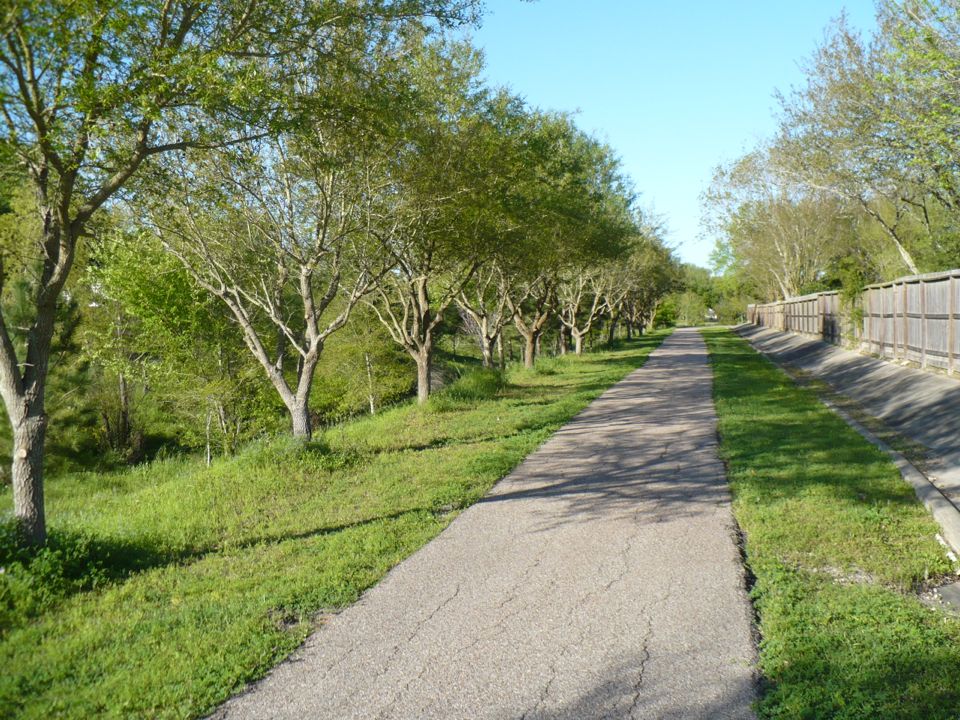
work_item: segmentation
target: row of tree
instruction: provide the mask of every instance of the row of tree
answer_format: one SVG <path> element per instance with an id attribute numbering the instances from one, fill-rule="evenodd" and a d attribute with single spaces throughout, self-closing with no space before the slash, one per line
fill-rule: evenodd
<path id="1" fill-rule="evenodd" d="M 65 426 L 95 415 L 107 445 L 135 446 L 134 398 L 163 395 L 154 411 L 185 421 L 177 434 L 188 434 L 219 434 L 227 451 L 256 428 L 267 429 L 281 403 L 294 436 L 311 437 L 318 371 L 334 352 L 334 371 L 368 387 L 371 412 L 375 374 L 405 353 L 416 367 L 418 399 L 428 398 L 438 337 L 450 328 L 454 306 L 478 341 L 484 364 L 490 365 L 508 325 L 523 339 L 525 364 L 532 366 L 544 332 L 554 327 L 562 351 L 570 341 L 577 354 L 602 320 L 611 339 L 618 322 L 630 333 L 649 322 L 660 297 L 671 288 L 673 259 L 634 206 L 634 195 L 611 149 L 581 131 L 566 115 L 532 109 L 516 96 L 480 82 L 481 58 L 468 44 L 451 40 L 442 30 L 476 20 L 474 0 L 283 0 L 82 0 L 65 5 L 49 0 L 15 0 L 0 7 L 0 107 L 4 123 L 0 267 L 0 390 L 10 421 L 14 510 L 29 542 L 44 543 L 43 466 L 51 403 Z"/>
<path id="2" fill-rule="evenodd" d="M 862 39 L 842 17 L 830 29 L 825 41 L 805 66 L 806 85 L 779 96 L 779 128 L 774 138 L 733 162 L 719 168 L 703 201 L 709 226 L 719 240 L 713 264 L 764 301 L 835 287 L 859 288 L 863 284 L 903 275 L 954 267 L 960 264 L 960 140 L 956 130 L 960 121 L 960 3 L 955 0 L 882 0 L 877 7 L 877 25 L 870 38 Z"/>

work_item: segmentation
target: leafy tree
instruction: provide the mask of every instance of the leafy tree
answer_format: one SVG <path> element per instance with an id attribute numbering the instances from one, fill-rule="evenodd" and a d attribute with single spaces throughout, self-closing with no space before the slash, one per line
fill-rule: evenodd
<path id="1" fill-rule="evenodd" d="M 634 331 L 641 333 L 645 326 L 653 324 L 660 306 L 671 292 L 681 284 L 681 268 L 670 251 L 654 233 L 649 231 L 637 241 L 626 259 L 626 265 L 630 274 L 631 282 L 623 304 L 622 314 L 628 340 L 632 337 Z"/>
<path id="2" fill-rule="evenodd" d="M 333 58 L 339 39 L 358 26 L 395 30 L 388 22 L 427 14 L 442 22 L 472 14 L 476 6 L 468 2 L 328 2 L 261 0 L 229 0 L 152 2 L 148 0 L 82 0 L 66 4 L 44 0 L 5 0 L 0 6 L 0 102 L 4 128 L 0 143 L 26 175 L 34 192 L 42 233 L 27 262 L 18 267 L 5 255 L 0 273 L 0 287 L 9 288 L 13 277 L 21 272 L 30 279 L 34 311 L 23 354 L 17 354 L 6 318 L 0 318 L 0 390 L 13 428 L 15 449 L 12 467 L 15 512 L 28 542 L 41 545 L 45 539 L 42 462 L 48 420 L 44 402 L 58 300 L 75 261 L 78 242 L 100 209 L 118 195 L 150 159 L 179 150 L 235 144 L 267 134 L 282 93 L 277 93 L 295 66 L 285 61 L 295 51 L 317 46 Z"/>
<path id="3" fill-rule="evenodd" d="M 120 435 L 119 425 L 125 422 L 129 433 L 136 426 L 139 434 L 168 432 L 164 428 L 174 428 L 177 444 L 188 447 L 206 446 L 209 458 L 212 444 L 219 446 L 224 454 L 232 454 L 239 443 L 273 427 L 279 405 L 269 397 L 259 369 L 248 352 L 223 306 L 197 286 L 179 262 L 148 237 L 115 232 L 97 239 L 87 279 L 94 291 L 95 307 L 82 331 L 84 354 L 112 380 L 111 387 L 121 387 L 117 402 L 103 402 L 104 414 L 114 407 L 113 448 L 129 446 Z M 144 405 L 142 415 L 153 409 L 165 419 L 147 426 L 147 417 L 138 418 L 138 408 L 130 404 L 139 397 Z M 136 454 L 136 446 L 126 450 Z"/>
<path id="4" fill-rule="evenodd" d="M 15 447 L 12 468 L 15 514 L 29 543 L 40 544 L 45 540 L 42 463 L 48 418 L 45 397 L 58 302 L 76 258 L 77 244 L 99 209 L 118 194 L 148 159 L 181 148 L 241 141 L 254 121 L 266 115 L 263 100 L 268 98 L 264 55 L 279 54 L 297 26 L 295 13 L 278 11 L 278 3 L 229 0 L 205 3 L 100 2 L 92 0 L 66 4 L 44 0 L 15 0 L 0 7 L 0 105 L 4 125 L 2 140 L 31 183 L 41 232 L 28 257 L 18 262 L 6 251 L 0 269 L 0 285 L 7 293 L 16 277 L 25 277 L 31 288 L 32 312 L 22 352 L 16 350 L 8 317 L 0 316 L 0 389 L 13 429 Z M 211 137 L 205 128 L 211 114 L 237 119 L 227 136 Z M 241 113 L 254 105 L 246 101 L 256 98 L 257 112 Z"/>
<path id="5" fill-rule="evenodd" d="M 408 353 L 417 366 L 417 399 L 421 404 L 429 398 L 436 334 L 450 305 L 464 295 L 478 268 L 491 253 L 487 223 L 488 219 L 481 189 L 495 170 L 491 162 L 489 127 L 483 111 L 483 95 L 478 80 L 479 57 L 467 44 L 429 44 L 411 60 L 410 75 L 419 92 L 419 110 L 402 129 L 404 143 L 388 161 L 388 179 L 377 199 L 377 221 L 370 224 L 370 232 L 381 254 L 391 262 L 393 271 L 375 274 L 373 295 L 367 302 L 397 344 Z"/>
<path id="6" fill-rule="evenodd" d="M 311 437 L 309 402 L 315 370 L 327 338 L 346 324 L 349 314 L 369 285 L 370 275 L 352 270 L 366 252 L 367 186 L 375 160 L 367 159 L 338 126 L 329 127 L 318 122 L 296 135 L 252 143 L 243 152 L 196 155 L 192 162 L 180 165 L 162 177 L 175 179 L 173 199 L 152 203 L 150 220 L 165 249 L 180 261 L 199 286 L 226 305 L 242 333 L 244 341 L 288 410 L 294 437 Z M 346 292 L 346 302 L 329 315 L 340 292 Z"/>
<path id="7" fill-rule="evenodd" d="M 832 259 L 843 251 L 844 243 L 849 236 L 849 222 L 843 211 L 843 205 L 833 195 L 820 192 L 809 192 L 780 173 L 768 152 L 756 151 L 745 156 L 728 167 L 719 168 L 705 197 L 705 207 L 710 216 L 710 223 L 729 253 L 737 258 L 741 271 L 748 273 L 762 293 L 769 298 L 797 296 L 814 281 Z"/>
<path id="8" fill-rule="evenodd" d="M 563 114 L 531 113 L 525 135 L 525 167 L 529 170 L 517 185 L 516 211 L 520 236 L 516 246 L 522 249 L 508 258 L 504 263 L 505 281 L 504 291 L 517 331 L 524 339 L 524 363 L 532 368 L 539 342 L 551 319 L 559 310 L 558 290 L 564 277 L 576 278 L 578 273 L 600 266 L 605 261 L 622 255 L 636 230 L 630 213 L 633 196 L 611 150 L 582 132 Z M 566 327 L 580 322 L 568 305 Z M 566 298 L 572 300 L 578 296 L 574 293 Z"/>

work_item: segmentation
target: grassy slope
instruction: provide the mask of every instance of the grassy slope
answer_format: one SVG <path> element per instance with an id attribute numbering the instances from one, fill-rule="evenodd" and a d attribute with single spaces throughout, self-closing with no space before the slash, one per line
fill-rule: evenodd
<path id="1" fill-rule="evenodd" d="M 18 558 L 7 538 L 0 588 L 0 717 L 192 717 L 206 712 L 289 653 L 316 624 L 316 612 L 349 605 L 392 566 L 440 532 L 460 509 L 477 500 L 498 480 L 599 393 L 640 364 L 662 336 L 632 342 L 621 350 L 544 363 L 537 372 L 516 371 L 495 399 L 482 400 L 484 388 L 451 389 L 424 408 L 405 406 L 328 431 L 307 452 L 281 442 L 259 444 L 206 470 L 194 460 L 171 460 L 117 474 L 68 476 L 48 483 L 48 517 L 52 519 L 52 548 L 37 559 Z"/>
<path id="2" fill-rule="evenodd" d="M 960 712 L 960 619 L 922 606 L 912 591 L 930 578 L 952 570 L 934 538 L 937 528 L 889 460 L 816 400 L 813 392 L 796 387 L 788 377 L 728 330 L 705 330 L 715 373 L 715 394 L 723 454 L 729 469 L 736 516 L 746 536 L 747 561 L 757 580 L 753 592 L 761 623 L 761 669 L 769 686 L 757 706 L 763 718 L 956 718 Z"/>

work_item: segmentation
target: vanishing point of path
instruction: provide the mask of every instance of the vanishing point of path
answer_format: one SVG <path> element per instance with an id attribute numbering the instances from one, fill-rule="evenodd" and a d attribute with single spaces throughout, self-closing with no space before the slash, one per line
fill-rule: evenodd
<path id="1" fill-rule="evenodd" d="M 608 391 L 522 463 L 484 499 L 461 514 L 440 536 L 395 568 L 382 582 L 316 632 L 301 649 L 252 689 L 219 708 L 216 718 L 442 719 L 751 718 L 750 703 L 754 699 L 752 613 L 745 591 L 723 466 L 718 459 L 710 372 L 704 342 L 695 330 L 680 330 L 671 335 L 640 369 Z"/>

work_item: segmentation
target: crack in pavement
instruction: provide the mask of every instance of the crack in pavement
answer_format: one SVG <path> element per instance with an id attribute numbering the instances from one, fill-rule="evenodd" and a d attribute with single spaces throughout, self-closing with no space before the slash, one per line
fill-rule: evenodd
<path id="1" fill-rule="evenodd" d="M 641 655 L 637 678 L 633 686 L 634 696 L 628 712 L 630 718 L 635 718 L 643 693 L 643 682 L 647 664 L 650 660 L 651 656 L 649 645 L 653 635 L 653 624 L 651 619 L 647 618 L 647 629 L 641 644 Z"/>
<path id="2" fill-rule="evenodd" d="M 425 618 L 417 623 L 413 630 L 404 641 L 394 645 L 389 656 L 383 664 L 381 670 L 374 677 L 381 677 L 388 672 L 392 663 L 400 653 L 402 646 L 409 644 L 430 621 L 459 595 L 462 586 L 458 582 L 452 595 L 444 600 Z"/>

